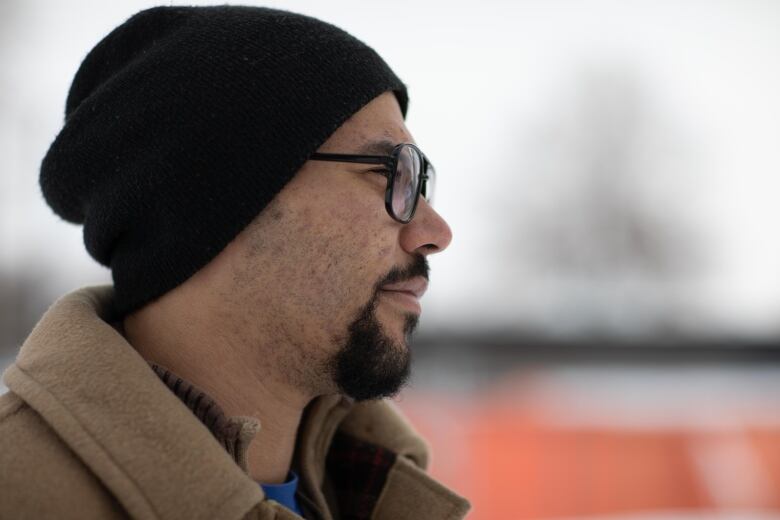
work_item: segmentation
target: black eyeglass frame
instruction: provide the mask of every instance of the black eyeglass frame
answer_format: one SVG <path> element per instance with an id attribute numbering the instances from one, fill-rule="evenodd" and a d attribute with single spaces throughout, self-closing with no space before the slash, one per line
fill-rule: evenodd
<path id="1" fill-rule="evenodd" d="M 409 223 L 414 217 L 421 193 L 430 204 L 431 202 L 427 195 L 427 181 L 433 177 L 428 175 L 429 167 L 433 168 L 432 164 L 425 155 L 416 145 L 409 143 L 401 143 L 392 149 L 390 156 L 349 154 L 323 153 L 314 152 L 309 158 L 313 160 L 373 164 L 381 164 L 387 166 L 388 172 L 378 172 L 387 178 L 387 187 L 385 193 L 385 206 L 388 213 L 394 220 L 404 224 Z M 404 220 L 395 215 L 392 205 L 393 188 L 400 154 L 405 147 L 411 147 L 422 159 L 421 171 L 412 210 L 408 219 Z"/>

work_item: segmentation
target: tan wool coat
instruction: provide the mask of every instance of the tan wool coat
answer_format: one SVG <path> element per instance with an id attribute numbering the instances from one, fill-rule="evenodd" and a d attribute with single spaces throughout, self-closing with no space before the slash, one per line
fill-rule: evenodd
<path id="1" fill-rule="evenodd" d="M 246 449 L 261 425 L 254 418 L 225 416 L 209 397 L 163 368 L 149 365 L 106 318 L 114 290 L 110 285 L 85 287 L 65 295 L 51 306 L 24 343 L 14 364 L 5 371 L 2 379 L 10 391 L 0 397 L 0 519 L 50 518 L 65 519 L 301 519 L 295 513 L 265 496 L 261 487 L 247 474 Z M 468 501 L 427 474 L 429 448 L 390 400 L 359 402 L 335 394 L 315 398 L 303 412 L 292 468 L 300 475 L 298 500 L 307 518 L 323 519 L 354 518 L 393 519 L 461 519 L 471 507 Z"/>

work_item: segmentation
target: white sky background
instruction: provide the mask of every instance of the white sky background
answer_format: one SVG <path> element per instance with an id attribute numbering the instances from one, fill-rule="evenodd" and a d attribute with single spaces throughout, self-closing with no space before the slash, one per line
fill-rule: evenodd
<path id="1" fill-rule="evenodd" d="M 703 334 L 777 334 L 780 330 L 780 209 L 776 201 L 780 174 L 780 1 L 604 1 L 582 0 L 447 2 L 296 1 L 262 3 L 311 15 L 338 25 L 376 49 L 409 87 L 411 100 L 407 123 L 416 140 L 438 168 L 437 208 L 453 227 L 454 239 L 448 252 L 431 257 L 431 287 L 424 300 L 423 328 L 529 328 L 564 334 L 603 330 L 638 335 L 663 328 Z M 66 94 L 78 65 L 95 43 L 134 12 L 156 3 L 134 1 L 52 2 L 3 0 L 0 14 L 0 136 L 0 268 L 15 273 L 35 268 L 56 295 L 88 283 L 107 281 L 109 274 L 84 251 L 80 228 L 59 220 L 44 202 L 38 188 L 38 167 L 47 147 L 61 127 Z M 652 218 L 672 268 L 647 268 L 641 253 L 631 252 L 631 231 L 613 213 L 596 211 L 595 219 L 582 210 L 601 206 L 589 198 L 594 184 L 587 174 L 606 159 L 613 176 L 605 189 L 622 205 Z M 557 260 L 546 266 L 547 247 L 539 244 L 555 228 Z M 570 257 L 574 266 L 559 270 L 561 259 Z"/>

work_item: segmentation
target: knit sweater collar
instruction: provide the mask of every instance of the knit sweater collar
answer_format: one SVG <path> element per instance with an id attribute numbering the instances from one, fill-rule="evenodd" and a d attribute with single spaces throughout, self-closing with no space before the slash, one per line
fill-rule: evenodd
<path id="1" fill-rule="evenodd" d="M 191 383 L 181 378 L 165 367 L 154 363 L 149 363 L 154 372 L 162 381 L 192 412 L 209 430 L 215 438 L 225 449 L 242 469 L 248 473 L 247 450 L 249 445 L 260 428 L 260 423 L 256 418 L 238 416 L 234 417 L 227 416 L 223 410 L 213 398 Z"/>
<path id="2" fill-rule="evenodd" d="M 313 401 L 304 411 L 303 420 L 308 422 L 303 430 L 303 438 L 299 440 L 299 447 L 306 447 L 296 453 L 292 463 L 295 471 L 300 474 L 301 483 L 296 492 L 296 496 L 306 518 L 330 518 L 329 514 L 322 512 L 328 509 L 325 496 L 317 487 L 324 477 L 324 455 L 313 447 L 322 444 L 322 440 L 331 438 L 335 432 L 339 420 L 344 417 L 355 401 L 347 397 L 323 396 Z M 213 398 L 193 384 L 160 365 L 147 361 L 154 372 L 160 379 L 186 406 L 201 423 L 206 426 L 217 441 L 228 453 L 245 474 L 249 474 L 247 454 L 248 448 L 260 428 L 260 422 L 253 417 L 235 416 L 228 416 Z M 121 322 L 112 324 L 114 328 L 124 335 Z M 323 429 L 312 428 L 313 424 L 321 424 Z M 303 461 L 301 451 L 308 455 Z"/>

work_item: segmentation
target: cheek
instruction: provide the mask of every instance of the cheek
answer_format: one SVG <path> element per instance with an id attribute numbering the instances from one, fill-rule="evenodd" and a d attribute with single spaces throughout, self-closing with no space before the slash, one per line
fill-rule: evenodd
<path id="1" fill-rule="evenodd" d="M 313 198 L 309 204 L 283 206 L 279 219 L 266 219 L 248 241 L 239 269 L 242 274 L 233 278 L 231 298 L 241 305 L 233 311 L 246 314 L 261 327 L 281 331 L 286 335 L 313 344 L 326 344 L 344 336 L 346 326 L 353 321 L 357 313 L 373 296 L 373 285 L 394 266 L 394 235 L 397 242 L 397 229 L 385 210 L 383 200 L 346 192 L 335 192 L 326 197 Z"/>
<path id="2" fill-rule="evenodd" d="M 392 249 L 387 240 L 387 231 L 384 227 L 386 214 L 383 206 L 361 201 L 349 200 L 349 192 L 302 213 L 300 223 L 291 230 L 288 240 L 291 247 L 287 252 L 288 258 L 300 265 L 288 265 L 289 272 L 285 276 L 296 289 L 298 304 L 307 315 L 316 315 L 334 323 L 353 318 L 355 312 L 373 296 L 373 285 L 392 265 L 388 263 L 388 255 Z"/>

